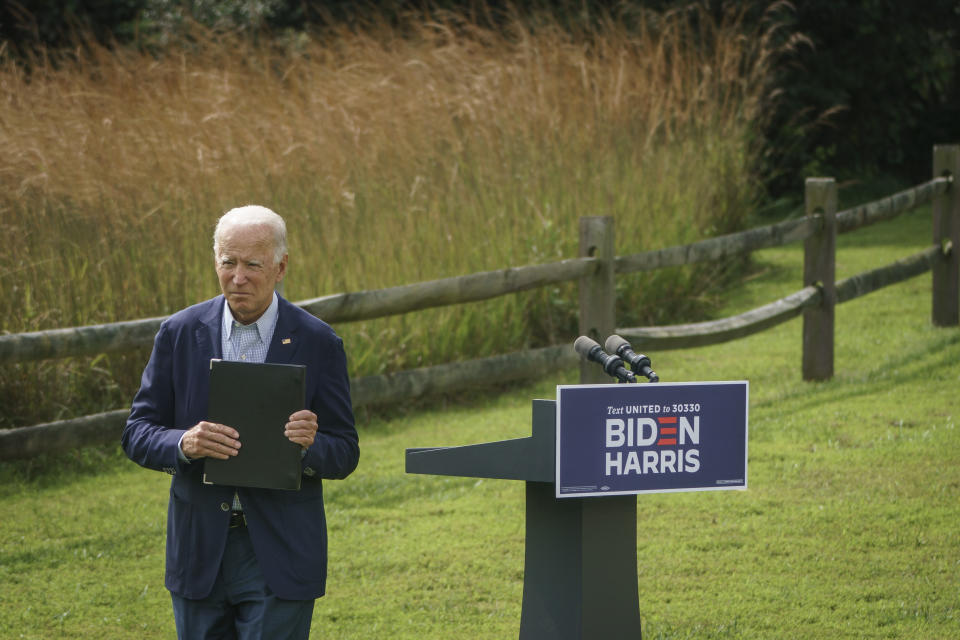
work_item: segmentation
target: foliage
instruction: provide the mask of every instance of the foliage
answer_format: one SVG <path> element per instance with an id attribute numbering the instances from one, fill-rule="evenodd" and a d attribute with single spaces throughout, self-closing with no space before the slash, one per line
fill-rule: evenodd
<path id="1" fill-rule="evenodd" d="M 767 183 L 772 192 L 779 195 L 796 188 L 798 176 L 835 175 L 842 179 L 861 178 L 868 173 L 893 173 L 914 182 L 929 178 L 932 145 L 960 139 L 960 121 L 956 116 L 960 93 L 960 28 L 960 4 L 955 0 L 932 0 L 919 6 L 894 0 L 849 1 L 809 0 L 790 4 L 784 2 L 771 6 L 766 18 L 777 22 L 782 57 L 776 66 L 774 116 L 766 123 Z"/>
<path id="2" fill-rule="evenodd" d="M 78 35 L 86 34 L 102 42 L 130 41 L 136 33 L 139 15 L 145 5 L 144 0 L 29 0 L 9 0 L 0 5 L 0 40 L 20 53 L 26 53 L 38 47 L 52 47 L 57 49 L 74 44 Z"/>
<path id="3" fill-rule="evenodd" d="M 960 100 L 960 28 L 960 4 L 955 0 L 928 0 L 921 8 L 896 0 L 806 0 L 756 0 L 737 4 L 748 25 L 758 31 L 772 27 L 777 73 L 769 87 L 765 125 L 766 153 L 764 180 L 772 195 L 779 197 L 795 189 L 800 175 L 842 175 L 842 179 L 868 172 L 893 173 L 913 181 L 926 177 L 931 144 L 960 138 L 956 105 Z M 684 15 L 694 26 L 708 14 L 715 20 L 725 15 L 731 5 L 723 0 L 648 0 L 624 3 L 611 0 L 514 3 L 495 0 L 439 0 L 413 5 L 395 0 L 300 2 L 296 0 L 107 0 L 62 3 L 45 0 L 25 5 L 13 1 L 0 10 L 0 36 L 18 50 L 29 51 L 38 44 L 57 47 L 74 45 L 77 33 L 87 31 L 101 44 L 117 42 L 155 49 L 190 39 L 197 23 L 220 33 L 243 33 L 295 40 L 308 33 L 326 33 L 343 28 L 363 30 L 376 23 L 403 25 L 414 12 L 426 20 L 443 19 L 444 15 L 466 15 L 472 23 L 496 30 L 507 28 L 518 15 L 534 22 L 543 18 L 573 33 L 593 32 L 603 22 L 612 20 L 631 33 L 649 29 L 649 15 Z"/>

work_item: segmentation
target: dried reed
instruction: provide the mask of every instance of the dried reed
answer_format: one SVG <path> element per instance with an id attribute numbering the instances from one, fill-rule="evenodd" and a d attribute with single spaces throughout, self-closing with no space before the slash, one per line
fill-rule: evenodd
<path id="1" fill-rule="evenodd" d="M 164 314 L 216 293 L 208 238 L 219 212 L 250 201 L 269 205 L 289 219 L 292 272 L 285 292 L 294 299 L 570 257 L 576 254 L 576 219 L 582 215 L 615 215 L 621 253 L 670 245 L 737 227 L 756 198 L 753 135 L 761 110 L 768 57 L 763 37 L 745 34 L 737 20 L 654 14 L 628 28 L 609 16 L 587 32 L 573 32 L 554 20 L 515 18 L 494 31 L 454 14 L 412 17 L 397 27 L 373 23 L 359 32 L 345 29 L 260 45 L 229 34 L 194 33 L 192 44 L 157 55 L 85 44 L 67 57 L 38 57 L 27 64 L 5 57 L 0 65 L 0 222 L 7 248 L 0 257 L 0 330 L 19 331 Z M 355 368 L 367 372 L 488 351 L 493 343 L 518 346 L 549 341 L 570 328 L 569 292 L 562 288 L 485 304 L 342 328 L 353 339 Z M 677 274 L 646 279 L 647 301 L 634 300 L 638 309 L 661 308 L 659 319 L 685 315 L 676 291 L 699 294 L 694 276 Z M 399 345 L 387 363 L 370 359 L 364 342 L 393 336 Z"/>

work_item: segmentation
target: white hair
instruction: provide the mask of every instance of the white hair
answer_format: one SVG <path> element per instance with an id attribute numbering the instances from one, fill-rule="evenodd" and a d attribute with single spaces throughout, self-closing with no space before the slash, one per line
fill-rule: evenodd
<path id="1" fill-rule="evenodd" d="M 286 234 L 286 226 L 283 218 L 267 207 L 256 205 L 247 205 L 231 209 L 223 214 L 218 221 L 213 235 L 213 247 L 215 256 L 219 256 L 220 241 L 223 234 L 229 229 L 244 226 L 268 226 L 274 233 L 274 255 L 275 263 L 279 264 L 283 257 L 287 253 Z"/>

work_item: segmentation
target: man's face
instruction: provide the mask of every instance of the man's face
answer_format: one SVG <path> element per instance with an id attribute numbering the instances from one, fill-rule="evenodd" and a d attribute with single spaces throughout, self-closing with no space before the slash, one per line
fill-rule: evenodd
<path id="1" fill-rule="evenodd" d="M 216 258 L 216 268 L 221 289 L 236 320 L 244 324 L 255 322 L 270 305 L 275 285 L 283 279 L 287 262 L 287 255 L 283 256 L 279 264 L 274 263 L 274 235 L 268 226 L 250 226 L 231 227 L 221 234 L 218 254 Z"/>

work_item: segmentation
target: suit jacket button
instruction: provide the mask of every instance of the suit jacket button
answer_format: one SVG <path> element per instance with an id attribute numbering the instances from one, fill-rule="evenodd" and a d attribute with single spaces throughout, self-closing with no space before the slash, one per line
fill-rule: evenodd
<path id="1" fill-rule="evenodd" d="M 230 510 L 230 506 L 228 502 L 223 502 L 219 505 L 222 511 L 226 511 Z"/>

